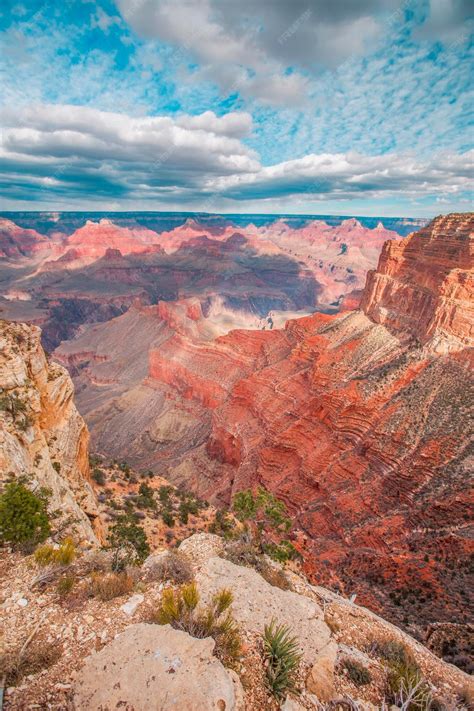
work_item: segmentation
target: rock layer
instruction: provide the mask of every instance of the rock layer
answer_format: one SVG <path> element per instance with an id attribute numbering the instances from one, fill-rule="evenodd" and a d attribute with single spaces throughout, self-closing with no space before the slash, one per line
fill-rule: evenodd
<path id="1" fill-rule="evenodd" d="M 12 475 L 16 477 L 30 477 L 32 486 L 45 486 L 51 491 L 50 508 L 61 511 L 63 521 L 72 520 L 71 525 L 81 539 L 96 542 L 96 534 L 100 534 L 95 498 L 89 480 L 88 444 L 89 436 L 85 423 L 75 407 L 73 399 L 74 389 L 69 375 L 63 367 L 55 363 L 48 362 L 40 342 L 40 329 L 36 327 L 0 321 L 0 389 L 2 406 L 0 410 L 0 471 L 3 479 Z"/>
<path id="2" fill-rule="evenodd" d="M 474 228 L 474 219 L 472 215 L 452 214 L 438 217 L 427 227 L 399 242 L 387 242 L 384 246 L 377 270 L 369 272 L 361 307 L 373 321 L 383 324 L 397 332 L 409 332 L 438 352 L 446 352 L 474 346 L 474 276 L 473 272 L 474 246 L 472 235 Z"/>

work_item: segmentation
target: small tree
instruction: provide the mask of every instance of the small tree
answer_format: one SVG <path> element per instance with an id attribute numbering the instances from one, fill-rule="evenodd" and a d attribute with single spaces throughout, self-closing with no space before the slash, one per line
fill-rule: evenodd
<path id="1" fill-rule="evenodd" d="M 291 520 L 287 515 L 285 504 L 271 493 L 260 487 L 256 493 L 249 489 L 237 493 L 233 502 L 233 510 L 236 516 L 245 526 L 246 530 L 252 541 L 261 552 L 265 552 L 273 558 L 281 562 L 295 558 L 298 554 L 292 543 L 283 536 L 291 529 Z"/>
<path id="2" fill-rule="evenodd" d="M 154 497 L 154 490 L 146 483 L 142 482 L 139 487 L 138 493 L 137 504 L 140 508 L 156 508 L 156 503 Z"/>
<path id="3" fill-rule="evenodd" d="M 29 549 L 42 542 L 47 538 L 50 532 L 50 526 L 47 511 L 47 497 L 44 491 L 37 495 L 27 488 L 22 481 L 15 481 L 6 485 L 4 493 L 0 497 L 0 542 L 6 542 Z"/>
<path id="4" fill-rule="evenodd" d="M 111 529 L 109 540 L 111 546 L 114 550 L 114 559 L 112 565 L 113 569 L 117 571 L 125 568 L 127 564 L 138 564 L 142 562 L 150 552 L 146 534 L 143 528 L 137 521 L 137 517 L 132 513 L 128 513 L 119 515 Z"/>

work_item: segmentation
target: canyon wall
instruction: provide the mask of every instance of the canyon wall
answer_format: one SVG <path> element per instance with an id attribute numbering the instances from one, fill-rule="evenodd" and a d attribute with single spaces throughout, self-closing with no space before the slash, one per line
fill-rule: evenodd
<path id="1" fill-rule="evenodd" d="M 0 321 L 0 470 L 3 483 L 11 476 L 29 478 L 31 487 L 47 487 L 51 492 L 50 509 L 59 511 L 61 518 L 55 521 L 56 525 L 68 524 L 68 529 L 75 532 L 82 541 L 97 542 L 100 527 L 95 499 L 89 480 L 88 446 L 89 442 L 88 430 L 73 401 L 74 390 L 69 374 L 62 366 L 48 361 L 41 346 L 39 328 L 23 324 Z"/>
<path id="2" fill-rule="evenodd" d="M 437 352 L 457 350 L 474 345 L 474 275 L 472 270 L 474 246 L 472 238 L 473 218 L 467 214 L 452 214 L 436 218 L 430 225 L 402 241 L 385 243 L 377 270 L 369 271 L 361 307 L 374 322 L 383 324 L 396 332 L 408 332 Z"/>

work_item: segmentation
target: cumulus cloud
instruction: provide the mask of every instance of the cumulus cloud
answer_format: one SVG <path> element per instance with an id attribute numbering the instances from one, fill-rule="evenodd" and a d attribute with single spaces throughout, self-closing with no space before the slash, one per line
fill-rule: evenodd
<path id="1" fill-rule="evenodd" d="M 173 119 L 169 117 L 136 117 L 79 106 L 37 105 L 14 111 L 5 110 L 3 114 L 4 131 L 0 151 L 0 164 L 3 170 L 7 196 L 26 195 L 31 200 L 89 197 L 92 201 L 104 197 L 178 204 L 194 204 L 213 196 L 238 203 L 243 201 L 309 197 L 344 200 L 389 195 L 417 197 L 462 196 L 472 185 L 473 152 L 456 155 L 442 154 L 423 161 L 411 155 L 392 154 L 369 156 L 354 152 L 310 154 L 298 159 L 262 166 L 257 154 L 246 145 L 243 139 L 251 133 L 252 118 L 244 112 L 233 112 L 219 117 L 210 111 L 195 116 L 183 115 Z"/>
<path id="2" fill-rule="evenodd" d="M 4 127 L 2 145 L 5 161 L 12 160 L 14 156 L 27 156 L 49 162 L 55 159 L 67 160 L 70 166 L 88 161 L 100 166 L 101 161 L 111 165 L 128 164 L 130 171 L 139 169 L 148 175 L 158 171 L 160 179 L 188 183 L 193 179 L 214 174 L 220 175 L 256 170 L 259 166 L 254 153 L 236 137 L 247 134 L 251 127 L 251 117 L 244 113 L 231 113 L 221 118 L 209 111 L 197 116 L 185 116 L 174 119 L 167 117 L 132 117 L 122 114 L 100 111 L 89 107 L 60 105 L 38 105 L 18 110 L 4 110 L 2 116 Z"/>
<path id="3" fill-rule="evenodd" d="M 353 199 L 362 196 L 376 198 L 385 194 L 402 195 L 414 197 L 427 195 L 463 193 L 473 188 L 474 150 L 461 155 L 442 155 L 434 157 L 428 161 L 422 161 L 411 155 L 388 154 L 381 156 L 366 156 L 353 152 L 345 154 L 312 154 L 300 159 L 288 161 L 262 168 L 256 172 L 219 178 L 213 182 L 213 188 L 220 193 L 234 199 L 266 199 L 305 195 L 312 195 L 320 198 Z"/>

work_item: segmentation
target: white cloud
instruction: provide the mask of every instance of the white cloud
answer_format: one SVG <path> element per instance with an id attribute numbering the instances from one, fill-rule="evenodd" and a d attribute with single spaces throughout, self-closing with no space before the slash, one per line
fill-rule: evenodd
<path id="1" fill-rule="evenodd" d="M 4 110 L 2 116 L 4 127 L 2 142 L 3 150 L 8 154 L 27 155 L 68 160 L 104 161 L 141 164 L 143 170 L 152 172 L 158 164 L 163 173 L 179 177 L 180 170 L 188 175 L 193 172 L 201 177 L 214 173 L 219 175 L 259 169 L 253 152 L 236 137 L 248 133 L 251 127 L 251 117 L 245 113 L 231 113 L 219 118 L 212 111 L 196 116 L 183 116 L 175 120 L 169 117 L 130 117 L 124 114 L 100 111 L 89 107 L 65 105 L 37 105 L 22 109 Z"/>
<path id="2" fill-rule="evenodd" d="M 28 194 L 31 200 L 65 196 L 73 200 L 87 195 L 91 201 L 111 197 L 127 200 L 159 201 L 163 203 L 186 204 L 220 199 L 236 203 L 256 200 L 269 201 L 290 198 L 291 202 L 326 199 L 343 201 L 391 196 L 415 199 L 427 197 L 463 199 L 472 185 L 474 151 L 460 155 L 443 153 L 426 161 L 407 154 L 364 155 L 356 152 L 313 154 L 263 167 L 257 155 L 241 139 L 250 133 L 252 126 L 250 114 L 235 111 L 220 117 L 209 111 L 197 116 L 163 117 L 136 117 L 79 106 L 37 105 L 3 113 L 4 130 L 0 153 L 0 159 L 5 177 L 10 182 L 6 197 Z"/>
<path id="3" fill-rule="evenodd" d="M 424 161 L 409 155 L 390 154 L 379 156 L 366 156 L 353 152 L 342 154 L 311 154 L 301 158 L 262 168 L 257 172 L 224 177 L 211 180 L 207 188 L 235 199 L 266 199 L 285 196 L 312 195 L 325 198 L 352 199 L 362 196 L 376 198 L 386 194 L 412 197 L 439 194 L 458 194 L 473 188 L 474 150 L 461 155 L 443 154 Z"/>

